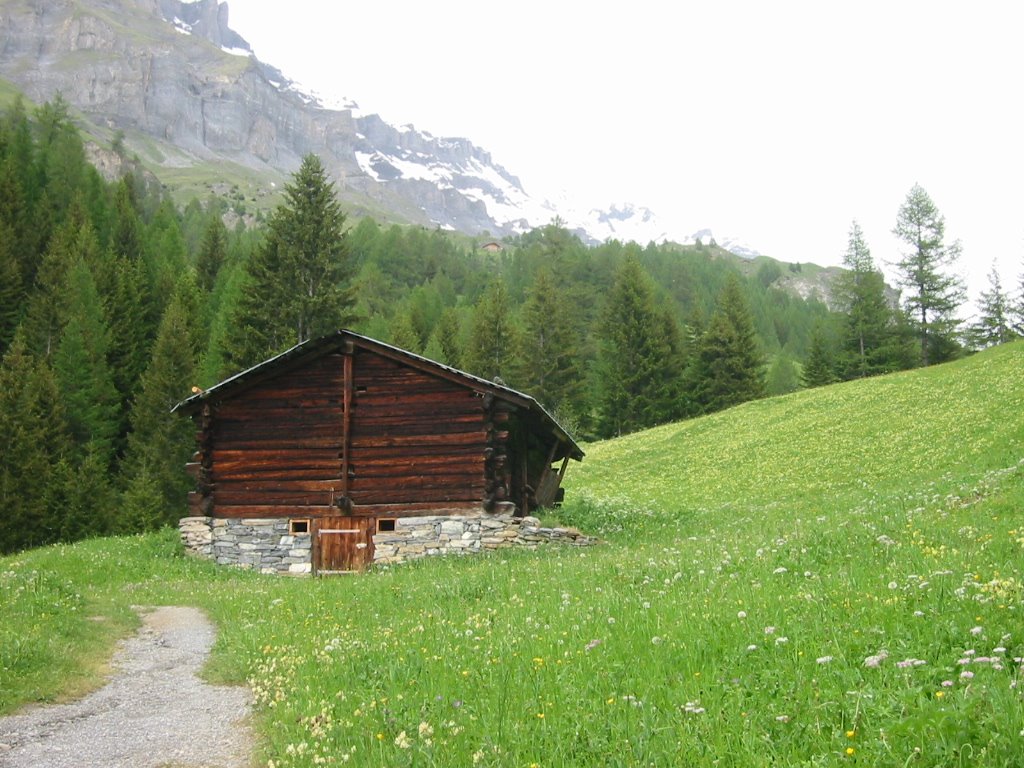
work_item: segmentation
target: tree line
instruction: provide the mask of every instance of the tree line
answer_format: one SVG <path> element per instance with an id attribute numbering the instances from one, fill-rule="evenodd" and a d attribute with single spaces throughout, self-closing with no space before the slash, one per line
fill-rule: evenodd
<path id="1" fill-rule="evenodd" d="M 62 99 L 31 112 L 17 100 L 0 119 L 0 429 L 7 438 L 0 464 L 0 552 L 88 536 L 141 531 L 177 522 L 192 482 L 183 470 L 194 449 L 192 424 L 169 411 L 195 387 L 205 387 L 308 338 L 346 327 L 532 394 L 580 438 L 612 436 L 796 388 L 828 381 L 940 361 L 963 350 L 931 286 L 916 303 L 894 308 L 862 242 L 850 250 L 838 313 L 819 298 L 802 299 L 778 287 L 778 277 L 801 266 L 746 262 L 715 247 L 618 243 L 589 248 L 557 221 L 507 241 L 498 254 L 481 250 L 478 239 L 414 226 L 384 225 L 370 218 L 350 223 L 318 158 L 306 157 L 263 226 L 224 226 L 234 201 L 214 197 L 180 206 L 130 158 L 123 158 L 129 171 L 116 181 L 105 181 L 91 164 Z M 1021 308 L 1002 295 L 1002 328 L 1021 330 Z M 984 345 L 996 338 L 978 326 L 974 343 Z"/>

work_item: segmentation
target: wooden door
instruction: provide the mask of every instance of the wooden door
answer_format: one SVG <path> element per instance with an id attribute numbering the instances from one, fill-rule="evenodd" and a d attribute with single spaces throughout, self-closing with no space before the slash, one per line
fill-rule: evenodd
<path id="1" fill-rule="evenodd" d="M 369 517 L 336 516 L 315 519 L 315 539 L 314 572 L 321 575 L 335 573 L 344 573 L 362 570 L 373 561 L 373 545 L 372 540 L 374 519 Z"/>

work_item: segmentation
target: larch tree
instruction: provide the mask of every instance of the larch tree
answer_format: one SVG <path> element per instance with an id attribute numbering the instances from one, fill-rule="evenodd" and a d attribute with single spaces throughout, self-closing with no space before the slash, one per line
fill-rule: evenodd
<path id="1" fill-rule="evenodd" d="M 516 384 L 548 408 L 579 412 L 581 408 L 582 376 L 577 363 L 579 356 L 578 335 L 565 298 L 558 290 L 553 276 L 545 266 L 538 270 L 522 310 L 522 331 L 518 338 Z"/>
<path id="2" fill-rule="evenodd" d="M 900 209 L 893 232 L 907 247 L 897 265 L 900 284 L 909 292 L 903 301 L 915 325 L 919 343 L 921 364 L 925 366 L 948 359 L 957 351 L 955 337 L 960 320 L 955 315 L 965 298 L 965 290 L 960 277 L 947 271 L 958 261 L 961 249 L 958 241 L 949 245 L 945 243 L 945 221 L 926 191 L 920 185 L 914 184 Z"/>
<path id="3" fill-rule="evenodd" d="M 301 342 L 339 329 L 354 320 L 354 294 L 351 287 L 352 267 L 345 227 L 346 218 L 336 198 L 334 188 L 319 158 L 311 153 L 303 159 L 301 166 L 284 189 L 284 202 L 271 214 L 264 243 L 253 255 L 247 266 L 248 283 L 239 300 L 226 349 L 229 363 L 233 368 L 245 368 Z"/>
<path id="4" fill-rule="evenodd" d="M 460 324 L 458 312 L 453 306 L 444 309 L 433 332 L 431 340 L 431 346 L 436 348 L 437 361 L 459 369 L 462 365 L 462 352 L 460 340 Z"/>
<path id="5" fill-rule="evenodd" d="M 125 492 L 122 500 L 127 516 L 135 530 L 145 530 L 176 522 L 185 506 L 186 494 L 192 483 L 183 469 L 194 449 L 194 430 L 190 420 L 171 413 L 172 407 L 187 396 L 195 375 L 198 354 L 194 337 L 196 321 L 188 281 L 182 280 L 161 320 L 151 359 L 141 378 L 140 390 L 131 410 L 131 432 L 123 467 Z"/>
<path id="6" fill-rule="evenodd" d="M 471 319 L 471 328 L 468 347 L 464 356 L 464 364 L 469 372 L 489 380 L 499 378 L 505 381 L 513 375 L 515 331 L 511 316 L 512 305 L 505 282 L 500 278 L 493 281 L 474 307 Z"/>
<path id="7" fill-rule="evenodd" d="M 121 423 L 120 400 L 108 362 L 109 332 L 92 274 L 84 261 L 79 260 L 72 267 L 65 282 L 66 318 L 62 334 L 53 357 L 53 366 L 75 450 L 75 460 L 80 463 L 91 450 L 107 471 L 111 468 Z"/>

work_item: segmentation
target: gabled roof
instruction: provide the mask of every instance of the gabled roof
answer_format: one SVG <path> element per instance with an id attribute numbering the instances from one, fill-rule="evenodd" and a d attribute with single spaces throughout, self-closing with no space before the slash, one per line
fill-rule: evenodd
<path id="1" fill-rule="evenodd" d="M 528 410 L 562 442 L 568 446 L 567 455 L 578 461 L 585 455 L 578 445 L 547 411 L 531 396 L 501 384 L 495 383 L 466 372 L 348 330 L 343 330 L 303 342 L 265 361 L 234 375 L 211 387 L 195 394 L 177 404 L 171 411 L 190 415 L 200 409 L 204 403 L 229 397 L 280 372 L 292 369 L 303 363 L 334 351 L 355 348 L 366 349 L 398 362 L 497 398 Z"/>

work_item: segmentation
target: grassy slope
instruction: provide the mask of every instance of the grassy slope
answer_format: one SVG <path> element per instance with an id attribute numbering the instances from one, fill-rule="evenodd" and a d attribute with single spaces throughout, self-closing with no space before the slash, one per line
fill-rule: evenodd
<path id="1" fill-rule="evenodd" d="M 1022 459 L 1024 395 L 1024 344 L 1017 343 L 948 365 L 828 387 L 755 402 L 701 419 L 672 424 L 588 447 L 587 461 L 567 474 L 568 493 L 623 500 L 624 506 L 656 509 L 656 518 L 676 520 L 721 511 L 747 511 L 781 507 L 808 514 L 817 506 L 861 498 L 867 490 L 875 494 L 915 492 L 926 483 L 972 476 Z M 695 519 L 698 530 L 705 523 Z"/>
<path id="2" fill-rule="evenodd" d="M 251 681 L 259 704 L 264 756 L 279 766 L 347 762 L 359 765 L 712 765 L 832 765 L 850 761 L 876 765 L 1018 765 L 1024 712 L 1019 657 L 1023 656 L 1024 432 L 1024 342 L 951 365 L 798 394 L 589 447 L 587 461 L 572 470 L 566 517 L 603 532 L 611 543 L 588 550 L 555 549 L 415 564 L 354 579 L 295 581 L 239 573 L 173 557 L 172 534 L 50 548 L 0 560 L 0 595 L 5 621 L 0 628 L 0 707 L 53 696 L 85 637 L 94 668 L 112 632 L 131 627 L 130 603 L 187 602 L 206 606 L 221 627 L 213 673 L 220 679 Z"/>

